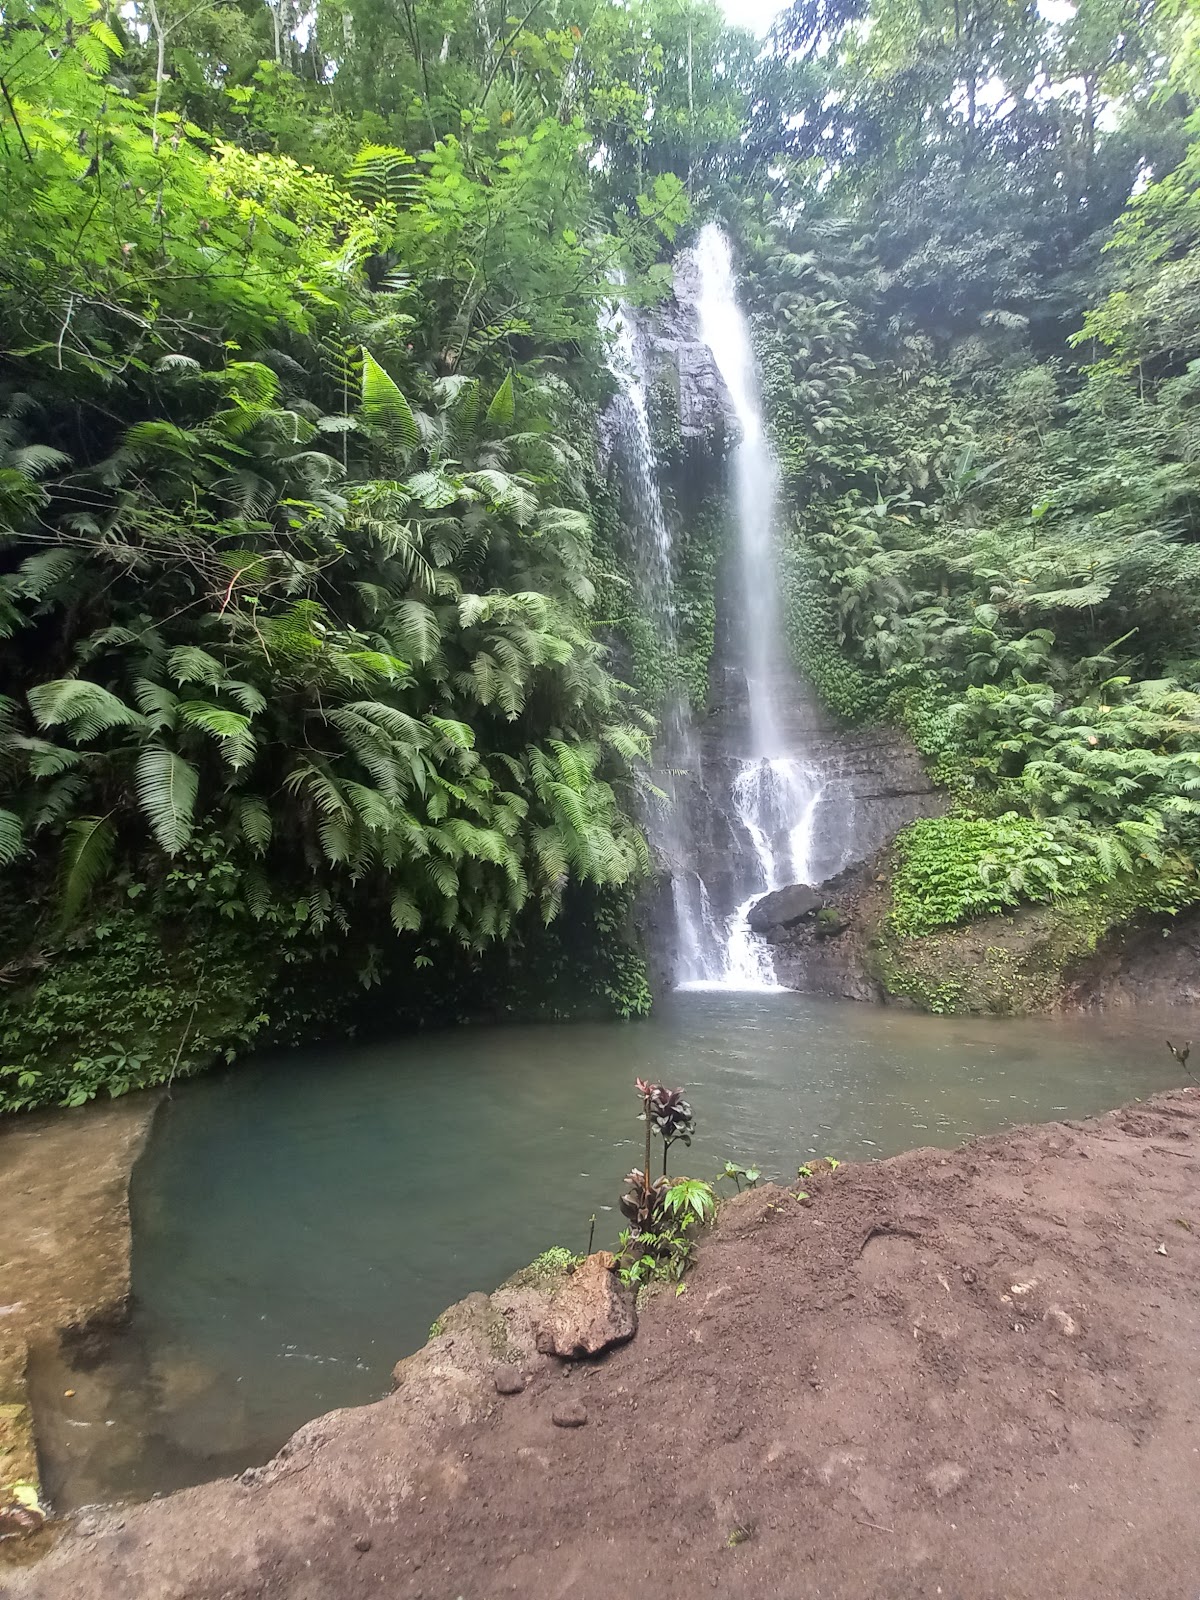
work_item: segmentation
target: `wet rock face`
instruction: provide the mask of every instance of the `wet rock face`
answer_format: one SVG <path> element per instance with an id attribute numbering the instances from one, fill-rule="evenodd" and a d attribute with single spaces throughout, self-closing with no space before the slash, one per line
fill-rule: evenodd
<path id="1" fill-rule="evenodd" d="M 637 1330 L 637 1316 L 633 1291 L 617 1278 L 614 1256 L 602 1250 L 586 1258 L 560 1290 L 538 1332 L 536 1346 L 539 1353 L 556 1355 L 564 1359 L 593 1355 L 630 1339 Z"/>
<path id="2" fill-rule="evenodd" d="M 877 1003 L 887 999 L 872 967 L 870 944 L 875 926 L 888 905 L 888 888 L 881 871 L 884 862 L 879 858 L 849 867 L 809 891 L 819 896 L 819 909 L 786 925 L 775 924 L 763 935 L 771 946 L 777 979 L 786 986 L 803 992 Z"/>
<path id="3" fill-rule="evenodd" d="M 1171 917 L 1148 918 L 1107 938 L 1092 958 L 1081 967 L 1064 991 L 1062 1003 L 1065 1008 L 1121 1008 L 1200 1003 L 1200 910 L 1193 909 Z"/>

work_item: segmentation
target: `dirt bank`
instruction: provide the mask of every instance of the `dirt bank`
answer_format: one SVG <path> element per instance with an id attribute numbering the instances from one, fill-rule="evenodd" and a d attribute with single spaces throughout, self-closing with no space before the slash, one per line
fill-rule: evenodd
<path id="1" fill-rule="evenodd" d="M 128 1177 L 148 1130 L 158 1096 L 154 1091 L 100 1107 L 9 1119 L 0 1126 L 0 1213 L 5 1221 L 0 1236 L 0 1515 L 14 1482 L 36 1479 L 36 1464 L 24 1379 L 28 1349 L 38 1343 L 101 1318 L 123 1314 L 129 1291 L 130 1240 L 128 1206 Z"/>
<path id="2" fill-rule="evenodd" d="M 596 1364 L 570 1367 L 533 1353 L 522 1293 L 471 1297 L 426 1350 L 402 1365 L 396 1396 L 309 1424 L 268 1468 L 135 1508 L 81 1519 L 37 1567 L 0 1574 L 0 1593 L 25 1600 L 249 1600 L 249 1596 L 466 1600 L 644 1597 L 689 1600 L 711 1590 L 738 1597 L 1005 1600 L 1196 1600 L 1200 1546 L 1200 1090 L 1180 1090 L 1085 1124 L 1053 1125 L 841 1170 L 811 1184 L 811 1204 L 778 1189 L 755 1190 L 728 1208 L 682 1297 L 661 1295 L 645 1310 L 637 1339 Z M 491 1380 L 498 1362 L 515 1358 L 529 1377 L 524 1392 L 500 1399 Z M 554 1427 L 551 1413 L 569 1399 L 587 1407 L 584 1427 Z"/>

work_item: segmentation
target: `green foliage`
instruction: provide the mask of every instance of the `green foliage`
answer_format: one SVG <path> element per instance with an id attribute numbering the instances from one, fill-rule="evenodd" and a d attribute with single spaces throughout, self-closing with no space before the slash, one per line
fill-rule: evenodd
<path id="1" fill-rule="evenodd" d="M 132 903 L 96 921 L 86 939 L 8 964 L 9 981 L 0 992 L 0 1112 L 51 1104 L 78 1106 L 100 1094 L 117 1095 L 193 1072 L 221 1053 L 231 1054 L 252 1042 L 268 1021 L 259 1005 L 278 959 L 263 941 L 256 945 L 234 927 L 193 920 L 187 936 L 165 945 L 159 929 Z"/>
<path id="2" fill-rule="evenodd" d="M 582 36 L 548 19 L 545 33 L 479 35 L 481 12 L 447 27 L 448 61 L 428 61 L 418 33 L 364 57 L 371 17 L 339 18 L 336 73 L 326 12 L 315 16 L 310 56 L 267 6 L 118 23 L 85 0 L 18 6 L 0 51 L 11 133 L 0 154 L 13 204 L 0 228 L 5 326 L 17 328 L 0 373 L 0 864 L 14 898 L 33 886 L 40 913 L 4 950 L 18 966 L 43 950 L 105 983 L 92 941 L 119 911 L 171 945 L 179 887 L 200 860 L 221 859 L 234 887 L 212 914 L 249 949 L 281 938 L 300 966 L 353 950 L 365 974 L 449 972 L 502 1012 L 536 1009 L 517 962 L 542 959 L 540 1009 L 644 1012 L 650 990 L 629 922 L 630 897 L 649 862 L 633 813 L 649 720 L 610 669 L 593 621 L 598 573 L 588 503 L 602 355 L 595 312 L 618 262 L 652 273 L 659 248 L 687 219 L 687 194 L 675 174 L 641 169 L 625 204 L 598 214 L 586 137 L 592 88 L 566 74 Z M 163 1075 L 168 1036 L 149 1016 L 139 1039 L 131 1001 L 93 1085 L 125 1086 Z M 52 978 L 37 965 L 10 1045 L 22 1074 L 31 1070 L 30 1006 L 60 1015 Z M 323 1026 L 328 1003 L 284 971 L 282 1015 Z M 465 1008 L 423 975 L 411 1009 Z M 355 76 L 381 64 L 391 89 L 355 105 Z M 578 928 L 542 936 L 566 903 L 576 905 Z M 170 965 L 121 992 L 172 985 Z M 58 1097 L 62 1083 L 43 1074 L 29 1100 Z M 624 20 L 605 48 L 635 43 Z"/>
<path id="3" fill-rule="evenodd" d="M 733 1181 L 739 1194 L 744 1180 L 748 1187 L 755 1187 L 761 1176 L 759 1169 L 752 1167 L 744 1167 L 730 1160 L 726 1160 L 718 1179 L 727 1178 Z"/>
<path id="4" fill-rule="evenodd" d="M 4 104 L 0 399 L 0 869 L 9 901 L 38 908 L 4 944 L 22 995 L 9 1049 L 19 1077 L 57 1056 L 30 1016 L 63 1017 L 86 1090 L 149 1081 L 180 1048 L 171 931 L 201 903 L 232 949 L 273 946 L 289 1024 L 328 1021 L 335 981 L 309 1000 L 301 976 L 348 959 L 400 1009 L 462 1015 L 466 988 L 504 1013 L 529 1008 L 539 962 L 550 1011 L 577 1003 L 635 1016 L 650 1003 L 629 909 L 649 861 L 635 818 L 654 716 L 680 697 L 706 704 L 724 523 L 715 451 L 680 436 L 677 378 L 664 370 L 649 385 L 674 545 L 675 640 L 647 616 L 627 517 L 594 459 L 595 416 L 609 389 L 597 313 L 619 269 L 635 304 L 661 298 L 693 215 L 722 210 L 739 232 L 786 505 L 781 577 L 795 659 L 846 722 L 900 717 L 963 809 L 906 845 L 909 927 L 1087 889 L 1175 907 L 1194 895 L 1200 774 L 1200 614 L 1195 25 L 1189 12 L 1085 0 L 1070 15 L 890 0 L 788 9 L 765 50 L 705 0 L 544 6 L 517 18 L 476 0 L 322 1 L 309 16 L 260 3 L 133 15 L 84 0 L 17 0 L 0 41 Z M 83 1045 L 85 969 L 104 981 L 99 930 L 128 920 L 164 946 L 113 977 L 124 1010 Z M 75 1080 L 47 1067 L 21 1103 L 76 1094 Z"/>
<path id="5" fill-rule="evenodd" d="M 701 1224 L 711 1223 L 716 1214 L 716 1200 L 712 1185 L 700 1179 L 681 1178 L 667 1188 L 663 1197 L 663 1209 L 667 1217 L 677 1221 L 691 1217 Z"/>
<path id="6" fill-rule="evenodd" d="M 645 1126 L 645 1166 L 629 1173 L 619 1207 L 632 1226 L 621 1234 L 618 1261 L 622 1280 L 638 1286 L 658 1280 L 681 1281 L 694 1257 L 694 1230 L 715 1220 L 716 1198 L 713 1184 L 690 1178 L 669 1179 L 666 1170 L 670 1146 L 678 1141 L 689 1146 L 695 1130 L 695 1117 L 682 1091 L 637 1079 L 634 1084 L 642 1106 L 640 1117 Z M 650 1174 L 651 1144 L 655 1133 L 663 1140 L 663 1175 L 655 1181 Z"/>
<path id="7" fill-rule="evenodd" d="M 899 719 L 961 809 L 905 836 L 895 886 L 894 929 L 913 937 L 976 915 L 1138 885 L 1131 905 L 1196 900 L 1200 629 L 1196 396 L 1200 389 L 1200 323 L 1195 292 L 1197 90 L 1194 18 L 1086 3 L 1068 19 L 872 0 L 867 29 L 855 27 L 858 8 L 829 20 L 810 78 L 813 105 L 824 82 L 823 109 L 795 123 L 795 166 L 777 165 L 773 198 L 744 229 L 764 389 L 790 515 L 783 539 L 783 586 L 794 656 L 827 703 L 846 723 Z M 780 39 L 802 54 L 815 50 L 809 15 L 799 4 L 783 17 Z M 1029 117 L 1030 84 L 1041 74 L 1036 128 Z"/>
<path id="8" fill-rule="evenodd" d="M 1096 857 L 1079 846 L 1066 829 L 1007 812 L 996 818 L 972 818 L 956 814 L 916 821 L 896 839 L 891 925 L 900 936 L 919 935 L 978 916 L 991 915 L 1016 905 L 1083 893 L 1099 883 L 1103 877 Z"/>

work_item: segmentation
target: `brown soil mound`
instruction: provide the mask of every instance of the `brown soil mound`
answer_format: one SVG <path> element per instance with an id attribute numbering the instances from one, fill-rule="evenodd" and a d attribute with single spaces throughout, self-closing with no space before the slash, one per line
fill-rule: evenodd
<path id="1" fill-rule="evenodd" d="M 682 1297 L 664 1293 L 647 1306 L 637 1340 L 591 1366 L 525 1355 L 526 1388 L 501 1400 L 483 1374 L 454 1386 L 455 1405 L 413 1423 L 410 1381 L 391 1400 L 312 1423 L 267 1470 L 82 1523 L 36 1568 L 0 1575 L 0 1593 L 47 1600 L 230 1600 L 286 1596 L 290 1600 L 493 1600 L 510 1595 L 542 1600 L 691 1600 L 712 1590 L 735 1599 L 1008 1600 L 1195 1600 L 1200 1593 L 1200 1092 L 1185 1089 L 1086 1124 L 1054 1125 L 838 1171 L 811 1185 L 811 1204 L 777 1188 L 757 1189 L 728 1207 Z M 449 1332 L 421 1357 L 429 1374 L 446 1369 Z M 577 1403 L 587 1408 L 584 1426 L 554 1426 L 552 1413 Z"/>

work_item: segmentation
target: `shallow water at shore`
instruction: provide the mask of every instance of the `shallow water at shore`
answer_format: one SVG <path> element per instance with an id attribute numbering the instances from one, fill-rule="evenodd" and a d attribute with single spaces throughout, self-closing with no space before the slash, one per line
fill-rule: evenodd
<path id="1" fill-rule="evenodd" d="M 641 1158 L 634 1075 L 686 1085 L 701 1127 L 692 1150 L 676 1150 L 674 1169 L 711 1177 L 728 1157 L 786 1179 L 811 1155 L 877 1159 L 920 1144 L 945 1145 L 1022 1122 L 1089 1115 L 1182 1081 L 1162 1039 L 1196 1031 L 1194 1015 L 1008 1020 L 947 1019 L 779 993 L 678 993 L 645 1022 L 474 1028 L 266 1056 L 176 1089 L 160 1115 L 132 1184 L 134 1318 L 103 1352 L 93 1347 L 69 1359 L 43 1351 L 31 1373 L 47 1488 L 59 1507 L 168 1490 L 266 1459 L 304 1419 L 385 1393 L 394 1362 L 420 1345 L 438 1312 L 473 1289 L 489 1288 L 554 1243 L 584 1250 L 593 1213 L 597 1246 L 616 1238 L 621 1176 Z"/>

